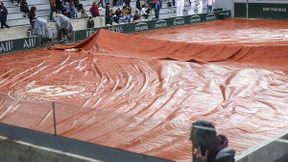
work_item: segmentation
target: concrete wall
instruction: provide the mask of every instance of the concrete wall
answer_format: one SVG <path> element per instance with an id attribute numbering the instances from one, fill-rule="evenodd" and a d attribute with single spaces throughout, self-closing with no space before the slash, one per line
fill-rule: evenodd
<path id="1" fill-rule="evenodd" d="M 231 10 L 231 17 L 234 18 L 234 0 L 215 0 L 215 5 L 214 3 L 213 8 L 223 8 L 225 10 Z"/>
<path id="2" fill-rule="evenodd" d="M 29 26 L 23 26 L 8 28 L 1 29 L 0 32 L 1 38 L 0 36 L 0 41 L 12 40 L 16 39 L 27 38 L 27 31 L 30 30 L 31 30 L 31 25 L 27 25 Z M 73 19 L 71 21 L 73 28 L 74 32 L 76 30 L 82 30 L 87 28 L 87 23 L 88 19 Z M 95 27 L 100 27 L 105 26 L 105 18 L 103 17 L 95 17 L 97 18 L 93 18 L 95 23 Z M 55 39 L 57 36 L 56 23 L 54 22 L 49 22 L 51 23 L 47 23 L 48 28 L 50 28 L 54 29 L 55 32 L 54 37 Z"/>
<path id="3" fill-rule="evenodd" d="M 288 142 L 287 144 L 288 136 L 288 130 L 284 130 L 284 131 L 278 134 L 274 137 L 265 141 L 260 144 L 253 147 L 245 151 L 236 157 L 236 161 L 239 162 L 272 162 L 278 159 L 287 154 L 288 154 Z"/>
<path id="4" fill-rule="evenodd" d="M 162 159 L 150 156 L 117 149 L 113 148 L 90 143 L 85 142 L 63 137 L 36 131 L 6 124 L 0 122 L 0 162 L 67 162 L 89 162 L 102 161 L 117 162 L 121 161 L 126 162 L 171 162 L 168 160 Z"/>
<path id="5" fill-rule="evenodd" d="M 7 139 L 6 137 L 0 136 L 0 162 L 67 162 L 100 162 L 97 160 L 93 159 L 73 154 L 48 148 L 35 145 L 28 143 L 15 140 Z"/>

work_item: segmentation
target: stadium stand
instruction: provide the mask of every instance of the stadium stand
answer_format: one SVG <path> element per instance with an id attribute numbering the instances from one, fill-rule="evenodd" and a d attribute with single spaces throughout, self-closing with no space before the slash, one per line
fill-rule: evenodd
<path id="1" fill-rule="evenodd" d="M 7 24 L 13 27 L 17 26 L 30 25 L 29 20 L 27 17 L 23 17 L 23 13 L 20 11 L 20 7 L 19 6 L 15 6 L 10 0 L 2 0 L 7 8 L 9 12 L 7 20 Z M 49 22 L 50 8 L 49 0 L 36 0 L 38 1 L 32 0 L 27 0 L 28 5 L 29 9 L 34 5 L 37 9 L 36 13 L 37 17 L 39 17 L 43 18 Z M 163 18 L 173 17 L 176 16 L 175 9 L 176 11 L 176 7 L 167 7 L 167 3 L 168 2 L 164 1 L 162 9 L 160 11 L 160 19 Z M 80 0 L 80 3 L 83 4 L 83 8 L 87 11 L 87 16 L 91 16 L 89 10 L 92 4 L 93 0 Z M 190 5 L 188 1 L 187 1 L 185 5 L 184 11 L 184 15 L 186 15 L 189 13 L 187 12 L 190 8 Z M 131 0 L 131 5 L 133 9 L 133 14 L 134 14 L 136 7 L 136 0 Z M 100 7 L 99 10 L 101 16 L 104 17 L 105 13 L 105 8 Z M 148 20 L 150 20 L 155 17 L 154 16 L 154 11 L 152 11 L 152 15 L 149 16 Z M 80 18 L 81 13 L 79 10 L 77 14 L 79 16 L 76 18 Z M 119 7 L 113 7 L 112 6 L 113 10 L 115 10 Z M 141 4 L 145 1 L 141 0 Z"/>

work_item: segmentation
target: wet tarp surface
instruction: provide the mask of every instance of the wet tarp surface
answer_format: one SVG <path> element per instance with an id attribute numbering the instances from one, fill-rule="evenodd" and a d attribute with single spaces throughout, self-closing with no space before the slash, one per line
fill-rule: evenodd
<path id="1" fill-rule="evenodd" d="M 47 101 L 56 101 L 55 108 L 58 135 L 139 153 L 145 154 L 176 161 L 191 161 L 191 143 L 189 139 L 189 127 L 192 122 L 198 119 L 211 120 L 218 130 L 229 138 L 229 146 L 235 149 L 238 154 L 287 128 L 288 118 L 288 72 L 287 68 L 288 56 L 288 21 L 256 20 L 226 20 L 144 33 L 129 35 L 103 30 L 99 31 L 83 42 L 75 45 L 64 46 L 0 56 L 0 91 L 9 95 L 0 94 L 0 121 L 6 123 L 54 134 L 52 103 Z"/>

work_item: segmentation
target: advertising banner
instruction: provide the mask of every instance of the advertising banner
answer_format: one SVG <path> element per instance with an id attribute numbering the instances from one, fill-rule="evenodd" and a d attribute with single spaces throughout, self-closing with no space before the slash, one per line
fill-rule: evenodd
<path id="1" fill-rule="evenodd" d="M 288 18 L 288 0 L 283 1 L 279 0 L 249 0 L 248 7 L 248 18 L 255 18 L 270 19 L 283 20 L 287 20 Z M 234 5 L 235 17 L 245 17 L 247 16 L 246 9 L 247 11 L 246 1 L 245 3 L 235 3 Z M 237 0 L 237 2 L 241 1 L 239 0 Z M 283 3 L 278 3 L 281 2 Z"/>
<path id="2" fill-rule="evenodd" d="M 223 11 L 208 13 L 189 15 L 187 16 L 177 17 L 162 19 L 147 21 L 138 22 L 123 24 L 116 25 L 90 29 L 75 31 L 75 39 L 76 41 L 83 40 L 87 38 L 96 32 L 100 29 L 104 29 L 121 33 L 132 33 L 143 32 L 151 30 L 164 29 L 164 28 L 180 26 L 187 25 L 195 23 L 199 23 L 208 21 L 212 21 L 219 20 L 219 19 L 231 17 L 231 13 L 230 10 L 228 11 Z"/>
<path id="3" fill-rule="evenodd" d="M 288 1 L 286 0 L 234 0 L 234 3 L 267 3 L 282 4 L 288 4 Z"/>
<path id="4" fill-rule="evenodd" d="M 27 38 L 15 40 L 4 41 L 0 42 L 0 55 L 6 53 L 8 53 L 14 51 L 24 50 L 34 48 L 40 47 L 40 38 L 38 37 L 31 37 Z"/>

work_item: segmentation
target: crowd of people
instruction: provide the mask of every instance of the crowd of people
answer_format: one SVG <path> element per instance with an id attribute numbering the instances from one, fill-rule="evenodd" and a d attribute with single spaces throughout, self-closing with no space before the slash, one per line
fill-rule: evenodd
<path id="1" fill-rule="evenodd" d="M 154 19 L 159 19 L 160 8 L 161 9 L 163 5 L 163 0 L 145 0 L 143 1 L 137 0 L 135 8 L 130 5 L 131 0 L 111 0 L 112 4 L 109 0 L 99 0 L 98 3 L 94 1 L 89 10 L 91 17 L 88 16 L 85 10 L 79 0 L 49 0 L 51 9 L 50 16 L 50 20 L 55 22 L 56 15 L 61 14 L 69 18 L 74 18 L 78 17 L 77 12 L 81 13 L 81 18 L 87 18 L 87 28 L 91 28 L 94 24 L 93 17 L 100 16 L 99 7 L 105 8 L 105 15 L 100 15 L 105 17 L 106 25 L 111 25 L 114 23 L 120 23 L 135 22 L 144 20 L 149 18 L 153 10 L 155 15 Z M 27 0 L 11 0 L 12 3 L 17 6 L 20 6 L 20 11 L 23 12 L 23 17 L 27 17 L 27 14 L 32 27 L 37 18 L 36 11 L 36 7 L 32 6 L 29 11 Z M 191 8 L 187 13 L 192 14 L 196 13 L 195 11 L 196 9 L 198 14 L 203 12 L 203 0 L 190 0 Z M 10 27 L 10 26 L 6 24 L 8 12 L 2 1 L 0 4 L 1 13 L 0 11 L 1 24 L 1 28 Z M 176 0 L 176 16 L 183 16 L 184 4 L 184 0 Z M 215 0 L 206 0 L 207 12 L 212 12 L 212 6 Z M 168 6 L 175 6 L 175 0 L 172 0 L 172 5 L 170 0 L 166 0 Z M 114 11 L 113 8 L 117 8 Z M 198 1 L 198 4 L 195 3 Z"/>

